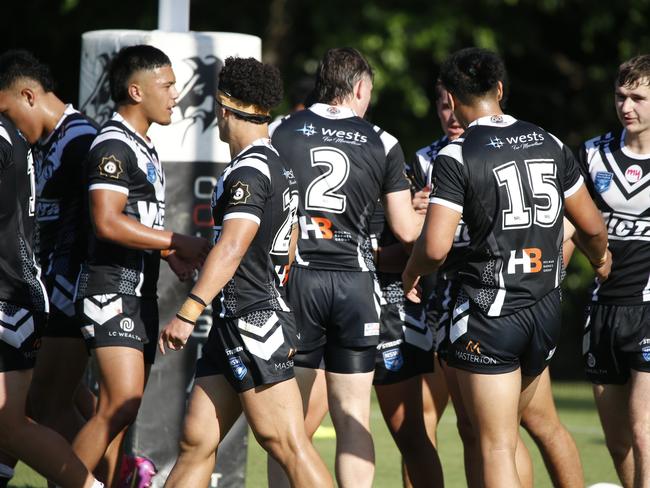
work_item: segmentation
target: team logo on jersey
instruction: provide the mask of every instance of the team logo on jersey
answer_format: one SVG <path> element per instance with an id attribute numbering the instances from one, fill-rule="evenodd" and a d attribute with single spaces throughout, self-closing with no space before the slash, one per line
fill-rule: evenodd
<path id="1" fill-rule="evenodd" d="M 251 195 L 249 191 L 249 185 L 239 181 L 231 188 L 231 193 L 230 204 L 233 205 L 244 204 L 247 202 Z"/>
<path id="2" fill-rule="evenodd" d="M 98 167 L 99 171 L 102 176 L 111 177 L 109 178 L 119 179 L 120 175 L 123 173 L 122 164 L 114 155 L 107 157 L 103 157 L 101 162 Z"/>
<path id="3" fill-rule="evenodd" d="M 628 182 L 633 183 L 637 183 L 643 176 L 643 171 L 640 166 L 635 164 L 629 167 L 625 172 L 625 177 Z"/>
<path id="4" fill-rule="evenodd" d="M 228 358 L 229 363 L 233 373 L 236 378 L 240 381 L 245 377 L 248 371 L 246 367 L 243 363 L 238 355 L 236 356 L 232 356 Z"/>
<path id="5" fill-rule="evenodd" d="M 490 119 L 491 123 L 503 123 L 503 117 L 500 115 L 492 115 Z"/>
<path id="6" fill-rule="evenodd" d="M 650 362 L 650 346 L 646 346 L 642 348 L 642 356 L 645 362 Z"/>
<path id="7" fill-rule="evenodd" d="M 402 368 L 404 363 L 404 359 L 402 354 L 399 348 L 392 348 L 394 349 L 389 349 L 382 352 L 384 364 L 387 370 L 392 371 L 398 371 Z"/>
<path id="8" fill-rule="evenodd" d="M 490 142 L 485 145 L 487 146 L 499 149 L 504 145 L 503 141 L 499 138 L 495 136 L 490 138 Z"/>
<path id="9" fill-rule="evenodd" d="M 147 162 L 147 179 L 150 183 L 154 184 L 156 180 L 157 174 L 156 169 L 153 163 L 151 162 Z"/>
<path id="10" fill-rule="evenodd" d="M 521 250 L 521 255 L 517 257 L 517 250 L 510 250 L 510 257 L 508 261 L 507 270 L 507 274 L 516 274 L 518 266 L 521 266 L 521 271 L 524 273 L 536 273 L 542 271 L 544 267 L 542 260 L 542 251 L 538 248 L 526 248 Z"/>
<path id="11" fill-rule="evenodd" d="M 379 336 L 380 328 L 379 324 L 378 322 L 375 322 L 371 323 L 365 323 L 364 326 L 364 336 Z"/>
<path id="12" fill-rule="evenodd" d="M 301 129 L 296 129 L 296 132 L 299 132 L 308 137 L 309 137 L 313 135 L 317 133 L 316 132 L 315 127 L 311 124 L 307 125 L 306 122 Z"/>
<path id="13" fill-rule="evenodd" d="M 604 171 L 600 171 L 596 173 L 594 180 L 594 184 L 595 190 L 599 193 L 603 193 L 607 191 L 610 187 L 613 176 L 613 173 Z"/>
<path id="14" fill-rule="evenodd" d="M 336 115 L 340 113 L 340 110 L 335 106 L 329 106 L 326 111 L 332 115 Z"/>

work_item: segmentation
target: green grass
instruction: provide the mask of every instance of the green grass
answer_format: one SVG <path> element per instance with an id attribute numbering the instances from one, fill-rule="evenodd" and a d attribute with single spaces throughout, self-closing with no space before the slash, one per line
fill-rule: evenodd
<path id="1" fill-rule="evenodd" d="M 562 421 L 575 438 L 582 458 L 586 484 L 588 485 L 598 482 L 610 482 L 619 484 L 604 443 L 604 439 L 595 408 L 590 386 L 585 383 L 557 383 L 552 387 Z M 396 488 L 401 487 L 400 456 L 384 423 L 374 396 L 371 421 L 377 456 L 375 483 L 375 488 Z M 465 487 L 461 444 L 457 434 L 453 408 L 449 405 L 441 421 L 438 432 L 439 449 L 447 487 Z M 266 456 L 251 435 L 249 439 L 247 475 L 247 487 L 258 488 L 266 486 Z M 325 436 L 319 435 L 314 442 L 321 455 L 332 472 L 335 446 L 335 439 L 326 433 L 332 425 L 328 417 L 324 423 Z M 535 487 L 546 488 L 552 486 L 538 451 L 528 436 L 524 434 L 534 465 Z M 23 465 L 19 465 L 11 487 L 38 488 L 46 486 L 42 479 Z"/>

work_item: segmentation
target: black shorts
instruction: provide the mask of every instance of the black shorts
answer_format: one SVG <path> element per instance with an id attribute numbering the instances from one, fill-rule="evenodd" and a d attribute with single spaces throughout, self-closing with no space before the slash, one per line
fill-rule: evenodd
<path id="1" fill-rule="evenodd" d="M 650 372 L 650 305 L 614 305 L 594 304 L 587 308 L 587 317 L 583 342 L 583 352 L 586 374 L 591 382 L 597 384 L 625 384 L 629 378 L 631 369 L 644 372 Z"/>
<path id="2" fill-rule="evenodd" d="M 294 378 L 295 330 L 295 322 L 291 312 L 260 310 L 238 317 L 221 318 L 216 315 L 206 343 L 203 348 L 202 356 L 198 361 L 196 367 L 196 377 L 224 375 L 235 391 L 240 393 L 258 386 L 276 383 Z"/>
<path id="3" fill-rule="evenodd" d="M 299 351 L 312 351 L 327 343 L 334 343 L 343 348 L 359 348 L 376 347 L 379 339 L 380 292 L 378 284 L 371 272 L 358 272 L 317 270 L 295 267 L 291 270 L 287 290 L 288 298 L 295 315 L 299 337 Z"/>
<path id="4" fill-rule="evenodd" d="M 75 284 L 71 282 L 61 275 L 54 275 L 46 277 L 46 286 L 50 302 L 50 313 L 48 319 L 47 326 L 44 331 L 44 337 L 50 337 L 83 338 L 81 333 L 82 319 L 78 313 L 74 301 L 74 292 Z"/>
<path id="5" fill-rule="evenodd" d="M 523 376 L 536 376 L 542 373 L 553 355 L 560 336 L 561 328 L 560 305 L 560 292 L 558 287 L 552 291 L 533 305 L 506 316 L 498 317 L 488 317 L 472 307 L 466 299 L 457 301 L 453 311 L 449 333 L 449 347 L 446 361 L 452 367 L 483 374 L 499 374 L 513 371 L 520 367 Z"/>
<path id="6" fill-rule="evenodd" d="M 448 280 L 438 279 L 434 292 L 427 298 L 427 322 L 434 334 L 435 340 L 435 351 L 440 359 L 446 360 L 449 340 L 448 339 L 448 332 L 450 324 L 451 312 L 454 301 L 454 297 L 458 294 L 459 284 Z"/>
<path id="7" fill-rule="evenodd" d="M 373 384 L 382 385 L 397 383 L 422 374 L 434 372 L 434 340 L 433 333 L 426 322 L 426 313 L 423 306 L 407 300 L 403 303 L 392 303 L 381 306 L 381 332 L 375 360 L 375 372 Z"/>
<path id="8" fill-rule="evenodd" d="M 42 312 L 35 312 L 7 302 L 0 301 L 0 372 L 5 372 L 30 369 L 34 367 L 37 351 L 40 346 L 40 338 L 46 325 L 47 315 Z"/>
<path id="9" fill-rule="evenodd" d="M 143 351 L 145 364 L 153 364 L 155 359 L 159 326 L 158 304 L 156 298 L 146 298 L 120 294 L 107 294 L 86 297 L 76 302 L 77 311 L 81 318 L 81 332 L 89 349 L 113 346 L 129 347 Z"/>

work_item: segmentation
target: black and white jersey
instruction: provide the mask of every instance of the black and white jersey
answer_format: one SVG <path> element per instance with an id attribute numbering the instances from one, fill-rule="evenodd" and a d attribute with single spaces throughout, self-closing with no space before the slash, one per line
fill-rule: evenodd
<path id="1" fill-rule="evenodd" d="M 404 156 L 397 139 L 359 117 L 349 108 L 316 103 L 310 108 L 288 116 L 273 134 L 273 144 L 291 167 L 298 182 L 300 197 L 298 215 L 300 230 L 295 266 L 326 270 L 355 271 L 374 270 L 369 230 L 369 220 L 380 197 L 385 194 L 408 189 L 409 184 L 404 174 Z"/>
<path id="2" fill-rule="evenodd" d="M 33 147 L 36 181 L 36 218 L 37 224 L 35 244 L 39 263 L 44 272 L 53 305 L 70 315 L 74 314 L 73 295 L 75 282 L 79 273 L 80 266 L 86 254 L 86 238 L 82 223 L 85 217 L 84 204 L 83 166 L 91 144 L 96 135 L 97 130 L 94 124 L 70 105 L 67 105 L 63 114 L 57 123 L 53 131 Z"/>
<path id="3" fill-rule="evenodd" d="M 289 257 L 291 229 L 295 222 L 298 203 L 297 183 L 291 170 L 281 159 L 268 139 L 258 139 L 238 154 L 229 164 L 220 177 L 214 190 L 212 200 L 212 211 L 214 223 L 214 242 L 218 242 L 225 221 L 232 219 L 248 219 L 260 226 L 253 240 L 231 280 L 227 283 L 213 305 L 215 310 L 220 310 L 220 317 L 238 317 L 259 310 L 289 311 L 282 291 Z"/>
<path id="4" fill-rule="evenodd" d="M 47 294 L 41 278 L 41 270 L 37 263 L 33 247 L 34 222 L 36 210 L 36 196 L 34 168 L 32 154 L 26 142 L 8 119 L 0 114 L 0 228 L 4 234 L 0 248 L 0 301 L 16 305 L 35 312 L 49 312 Z M 5 309 L 0 311 L 0 321 L 5 320 Z M 0 324 L 0 335 L 5 327 Z"/>
<path id="5" fill-rule="evenodd" d="M 434 141 L 430 144 L 416 151 L 415 156 L 415 160 L 411 163 L 406 165 L 406 169 L 407 175 L 411 181 L 414 190 L 419 191 L 431 182 L 431 175 L 434 161 L 439 151 L 443 148 L 451 141 L 446 135 L 441 138 Z"/>
<path id="6" fill-rule="evenodd" d="M 560 284 L 562 269 L 563 216 L 564 200 L 578 190 L 584 181 L 569 149 L 551 134 L 533 124 L 517 120 L 507 115 L 482 117 L 472 123 L 462 137 L 452 142 L 441 150 L 434 164 L 431 203 L 445 206 L 461 213 L 468 227 L 470 243 L 458 270 L 463 289 L 473 303 L 486 315 L 496 317 L 510 314 L 532 305 Z M 469 302 L 464 303 L 465 310 L 469 307 Z"/>
<path id="7" fill-rule="evenodd" d="M 156 151 L 151 142 L 142 138 L 117 112 L 102 128 L 92 144 L 86 167 L 88 191 L 105 190 L 120 192 L 128 197 L 123 213 L 150 228 L 160 230 L 164 229 L 165 201 L 165 176 Z M 77 285 L 77 299 L 87 296 L 113 293 L 156 298 L 160 259 L 160 252 L 156 250 L 137 250 L 99 239 L 91 230 L 88 237 L 88 256 L 82 268 Z"/>
<path id="8" fill-rule="evenodd" d="M 634 153 L 625 147 L 625 129 L 620 132 L 611 132 L 589 140 L 583 144 L 579 152 L 580 165 L 586 177 L 591 195 L 602 214 L 608 230 L 609 248 L 613 259 L 611 272 L 608 279 L 601 284 L 596 280 L 591 300 L 607 304 L 638 304 L 650 301 L 650 154 L 642 155 Z"/>

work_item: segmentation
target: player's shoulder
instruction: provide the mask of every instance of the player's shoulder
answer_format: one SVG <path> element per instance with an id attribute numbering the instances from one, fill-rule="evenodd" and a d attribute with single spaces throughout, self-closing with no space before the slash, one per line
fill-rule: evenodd
<path id="1" fill-rule="evenodd" d="M 446 135 L 442 137 L 419 149 L 415 151 L 416 158 L 421 164 L 426 163 L 428 164 L 433 162 L 438 154 L 445 146 L 449 144 L 449 139 Z"/>
<path id="2" fill-rule="evenodd" d="M 611 131 L 595 137 L 590 138 L 583 143 L 583 147 L 587 153 L 594 152 L 598 151 L 601 148 L 610 144 L 615 141 L 620 140 L 620 134 L 613 131 Z"/>
<path id="3" fill-rule="evenodd" d="M 277 151 L 267 139 L 260 139 L 255 141 L 236 156 L 231 163 L 230 168 L 230 174 L 248 174 L 252 176 L 263 175 L 267 180 L 271 180 L 271 165 L 280 159 Z"/>
<path id="4" fill-rule="evenodd" d="M 436 158 L 450 158 L 454 160 L 460 164 L 464 164 L 464 159 L 463 150 L 466 139 L 465 135 L 454 140 L 449 142 L 437 152 Z"/>
<path id="5" fill-rule="evenodd" d="M 61 125 L 63 134 L 70 134 L 75 136 L 88 135 L 96 135 L 98 131 L 98 127 L 96 123 L 70 105 L 68 105 L 64 114 L 64 117 Z"/>
<path id="6" fill-rule="evenodd" d="M 0 114 L 0 144 L 8 146 L 13 146 L 13 139 L 11 134 L 15 133 L 16 130 L 12 123 L 6 118 Z"/>
<path id="7" fill-rule="evenodd" d="M 373 125 L 372 129 L 376 134 L 379 138 L 383 147 L 385 154 L 388 155 L 395 147 L 399 146 L 399 142 L 397 138 L 388 132 L 382 129 L 378 125 Z"/>

